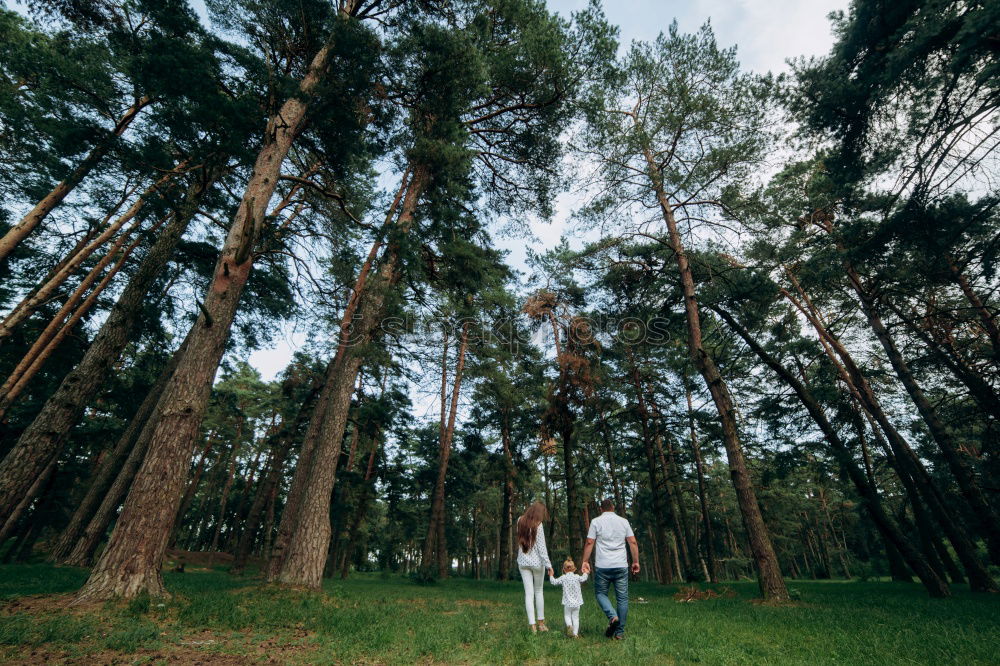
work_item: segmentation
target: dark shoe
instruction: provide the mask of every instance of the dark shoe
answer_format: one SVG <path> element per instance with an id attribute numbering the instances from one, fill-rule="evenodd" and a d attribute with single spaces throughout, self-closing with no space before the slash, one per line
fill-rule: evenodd
<path id="1" fill-rule="evenodd" d="M 613 635 L 615 635 L 617 630 L 620 623 L 619 618 L 615 617 L 610 621 L 605 633 L 606 638 L 612 638 Z"/>

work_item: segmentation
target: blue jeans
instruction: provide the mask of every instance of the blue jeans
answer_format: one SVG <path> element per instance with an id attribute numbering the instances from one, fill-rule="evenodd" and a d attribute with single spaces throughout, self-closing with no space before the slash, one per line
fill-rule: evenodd
<path id="1" fill-rule="evenodd" d="M 598 605 L 610 620 L 617 616 L 619 620 L 619 625 L 616 633 L 621 636 L 624 632 L 628 610 L 628 587 L 629 573 L 627 567 L 619 568 L 595 568 L 595 595 Z M 612 607 L 608 594 L 610 584 L 613 584 L 616 600 L 617 609 Z"/>

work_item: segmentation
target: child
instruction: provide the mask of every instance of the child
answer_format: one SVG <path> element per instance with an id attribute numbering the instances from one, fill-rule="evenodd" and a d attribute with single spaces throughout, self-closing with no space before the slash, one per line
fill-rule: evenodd
<path id="1" fill-rule="evenodd" d="M 573 558 L 567 558 L 563 564 L 563 575 L 557 579 L 550 574 L 550 582 L 554 585 L 563 587 L 562 603 L 564 607 L 564 615 L 567 636 L 579 638 L 579 614 L 580 608 L 583 604 L 583 598 L 580 584 L 587 580 L 587 574 L 579 575 L 575 573 L 576 567 Z"/>

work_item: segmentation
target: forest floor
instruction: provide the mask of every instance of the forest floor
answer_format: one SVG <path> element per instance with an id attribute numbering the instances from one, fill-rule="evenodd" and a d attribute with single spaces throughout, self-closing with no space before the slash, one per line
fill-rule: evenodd
<path id="1" fill-rule="evenodd" d="M 66 608 L 67 600 L 86 578 L 86 570 L 27 564 L 0 567 L 0 663 L 145 664 L 508 664 L 810 664 L 1000 664 L 1000 596 L 984 597 L 957 590 L 953 600 L 930 600 L 918 585 L 846 581 L 788 581 L 798 602 L 775 608 L 752 602 L 757 586 L 748 582 L 719 585 L 720 597 L 688 602 L 677 600 L 678 586 L 632 584 L 627 640 L 615 643 L 602 637 L 606 623 L 589 592 L 581 614 L 581 639 L 569 639 L 561 633 L 560 589 L 548 586 L 545 599 L 550 633 L 531 636 L 525 624 L 521 583 L 454 579 L 434 585 L 419 585 L 401 577 L 357 574 L 345 581 L 327 581 L 321 593 L 277 589 L 252 578 L 233 578 L 221 570 L 196 569 L 164 575 L 172 597 L 164 601 L 146 599 L 84 608 Z"/>

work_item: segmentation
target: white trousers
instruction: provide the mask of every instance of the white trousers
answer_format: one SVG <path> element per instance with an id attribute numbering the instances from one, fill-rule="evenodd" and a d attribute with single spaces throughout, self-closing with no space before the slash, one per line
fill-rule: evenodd
<path id="1" fill-rule="evenodd" d="M 579 617 L 580 607 L 574 607 L 564 606 L 564 618 L 566 626 L 572 630 L 572 634 L 575 636 L 579 634 Z"/>
<path id="2" fill-rule="evenodd" d="M 543 593 L 544 569 L 540 567 L 520 567 L 519 569 L 524 587 L 525 599 L 525 607 L 529 624 L 535 624 L 536 620 L 544 620 L 544 598 Z"/>

